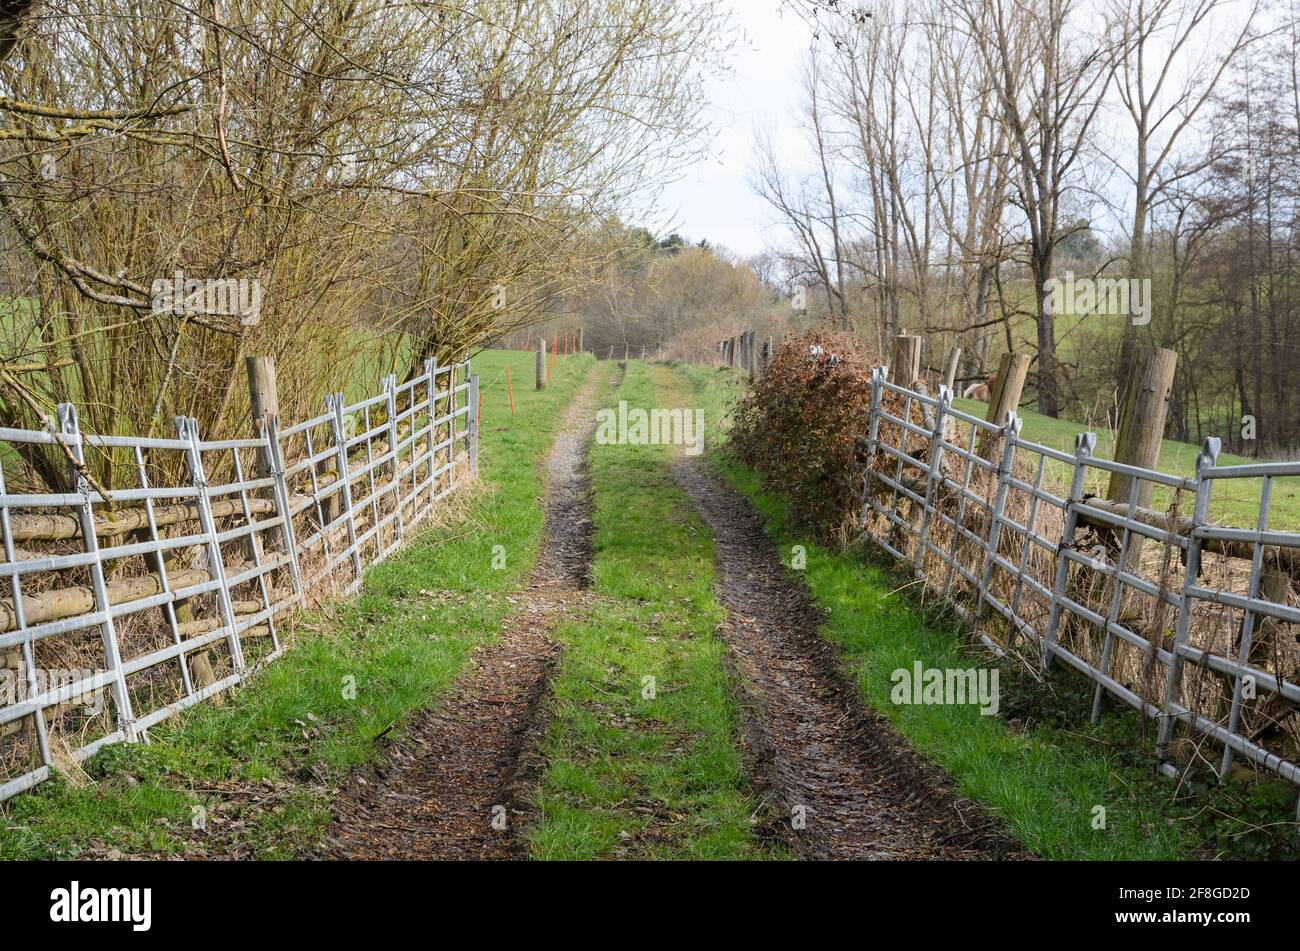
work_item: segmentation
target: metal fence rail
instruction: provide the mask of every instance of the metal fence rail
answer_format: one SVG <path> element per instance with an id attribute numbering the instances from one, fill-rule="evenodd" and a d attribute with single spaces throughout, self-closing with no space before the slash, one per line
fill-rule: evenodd
<path id="1" fill-rule="evenodd" d="M 1300 532 L 1270 527 L 1270 503 L 1278 480 L 1300 480 L 1300 462 L 1218 466 L 1219 440 L 1206 439 L 1192 479 L 1130 466 L 1095 456 L 1095 434 L 1079 433 L 1072 454 L 1024 440 L 1016 415 L 997 426 L 955 408 L 948 387 L 933 396 L 888 382 L 886 367 L 873 372 L 860 523 L 863 533 L 942 595 L 988 647 L 1000 654 L 1026 649 L 1044 669 L 1058 660 L 1095 683 L 1093 718 L 1099 715 L 1104 694 L 1116 698 L 1158 723 L 1156 748 L 1163 773 L 1178 774 L 1174 745 L 1218 748 L 1214 766 L 1225 774 L 1236 758 L 1300 784 L 1300 771 L 1291 752 L 1300 729 L 1300 686 L 1295 682 L 1296 650 L 1279 636 L 1280 626 L 1300 623 L 1289 589 L 1300 558 Z M 1225 479 L 1253 480 L 1258 490 L 1258 515 L 1254 530 L 1212 525 L 1208 515 L 1216 484 Z M 1127 501 L 1117 502 L 1091 496 L 1086 489 L 1099 473 L 1129 476 Z M 1143 484 L 1160 486 L 1175 499 L 1170 511 L 1155 517 L 1137 504 Z M 1270 571 L 1285 578 L 1280 589 L 1263 590 Z M 1268 627 L 1269 650 L 1260 653 L 1254 640 Z M 1254 710 L 1251 729 L 1244 728 L 1243 711 Z"/>
<path id="2" fill-rule="evenodd" d="M 386 376 L 378 394 L 348 405 L 341 392 L 327 397 L 323 414 L 282 429 L 272 416 L 256 439 L 205 440 L 193 419 L 176 418 L 176 438 L 103 436 L 81 433 L 75 406 L 61 403 L 51 431 L 0 429 L 0 510 L 3 561 L 0 566 L 0 755 L 0 802 L 43 781 L 62 763 L 83 761 L 108 744 L 140 740 L 151 726 L 238 683 L 282 653 L 280 631 L 287 611 L 321 595 L 352 592 L 361 584 L 363 569 L 392 555 L 445 496 L 478 472 L 477 379 L 468 360 L 447 367 L 428 361 L 422 374 L 404 383 Z M 6 477 L 15 444 L 62 445 L 75 491 L 68 493 L 9 492 Z M 83 474 L 87 453 L 106 453 L 131 472 L 134 484 L 103 495 Z M 178 484 L 159 484 L 157 473 L 185 472 Z M 213 484 L 209 472 L 228 480 Z"/>

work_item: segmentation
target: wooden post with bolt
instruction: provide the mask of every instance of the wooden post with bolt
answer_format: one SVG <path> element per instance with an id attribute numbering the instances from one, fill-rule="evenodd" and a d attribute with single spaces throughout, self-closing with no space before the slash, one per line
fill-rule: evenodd
<path id="1" fill-rule="evenodd" d="M 263 356 L 248 356 L 245 361 L 246 372 L 249 391 L 252 434 L 254 438 L 261 438 L 264 434 L 270 437 L 272 417 L 278 419 L 279 411 L 275 358 Z M 257 448 L 254 466 L 254 478 L 263 479 L 272 476 L 274 468 L 272 450 Z M 262 542 L 257 532 L 247 535 L 250 558 L 254 555 L 254 547 Z M 256 498 L 274 499 L 274 490 L 264 489 L 253 494 Z M 277 551 L 283 547 L 275 538 L 275 533 L 271 533 L 269 547 Z"/>
<path id="2" fill-rule="evenodd" d="M 1115 462 L 1150 469 L 1157 468 L 1177 361 L 1175 351 L 1161 348 L 1142 348 L 1135 356 L 1134 367 L 1123 397 L 1114 455 Z M 1130 497 L 1132 477 L 1119 473 L 1111 473 L 1107 495 L 1110 500 L 1127 504 Z M 1143 508 L 1149 506 L 1153 484 L 1143 480 L 1138 490 L 1137 505 Z"/>
<path id="3" fill-rule="evenodd" d="M 1030 361 L 1027 355 L 1007 352 L 1002 355 L 990 397 L 985 420 L 1001 427 L 1006 425 L 1010 415 L 1017 412 L 1027 376 Z M 991 460 L 991 451 L 997 444 L 997 436 L 984 433 L 978 442 L 979 455 Z"/>
<path id="4" fill-rule="evenodd" d="M 250 400 L 250 411 L 253 438 L 259 438 L 270 416 L 279 414 L 275 363 L 273 358 L 262 356 L 248 356 L 245 362 Z M 271 460 L 268 450 L 257 449 L 255 475 L 259 478 L 265 478 L 271 471 Z"/>
<path id="5" fill-rule="evenodd" d="M 889 371 L 895 385 L 911 388 L 920 377 L 921 353 L 921 337 L 902 334 L 895 337 L 891 362 Z"/>
<path id="6" fill-rule="evenodd" d="M 1176 364 L 1176 353 L 1167 349 L 1144 347 L 1135 354 L 1132 369 L 1123 397 L 1114 454 L 1114 461 L 1145 469 L 1157 468 Z M 1154 486 L 1150 481 L 1112 471 L 1106 497 L 1125 506 L 1149 507 Z M 1129 533 L 1126 550 L 1116 529 L 1101 529 L 1101 535 L 1111 561 L 1121 570 L 1136 572 L 1141 564 L 1144 539 L 1137 533 Z M 1126 584 L 1120 591 L 1119 618 L 1122 623 L 1141 607 L 1132 588 Z M 1099 669 L 1108 676 L 1114 647 L 1113 637 L 1107 631 L 1099 638 L 1101 653 Z M 1099 683 L 1094 691 L 1092 721 L 1096 722 L 1101 714 L 1104 690 Z M 1114 594 L 1119 575 L 1112 579 L 1093 577 L 1088 582 Z M 1224 759 L 1225 768 L 1230 761 L 1229 752 Z M 1072 593 L 1072 597 L 1089 596 Z M 1084 584 L 1082 576 L 1076 583 Z"/>
<path id="7" fill-rule="evenodd" d="M 1008 414 L 1017 411 L 1027 377 L 1030 359 L 1026 354 L 1004 353 L 1001 358 L 994 385 L 990 393 L 989 409 L 986 414 L 986 421 L 999 425 L 1004 425 Z"/>

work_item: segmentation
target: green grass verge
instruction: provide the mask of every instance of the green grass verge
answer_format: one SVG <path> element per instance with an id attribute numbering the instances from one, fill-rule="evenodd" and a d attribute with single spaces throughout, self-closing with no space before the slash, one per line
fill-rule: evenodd
<path id="1" fill-rule="evenodd" d="M 302 621 L 299 638 L 281 659 L 232 694 L 224 708 L 205 705 L 151 731 L 151 744 L 110 747 L 87 764 L 96 781 L 82 788 L 57 778 L 0 806 L 0 859 L 72 856 L 92 841 L 125 851 L 177 851 L 189 830 L 193 806 L 207 807 L 209 832 L 217 836 L 223 823 L 240 823 L 238 838 L 267 858 L 285 858 L 320 838 L 329 821 L 330 778 L 379 754 L 375 738 L 412 712 L 436 703 L 455 679 L 473 646 L 494 635 L 510 608 L 503 594 L 519 587 L 535 558 L 542 531 L 537 498 L 544 492 L 537 461 L 548 448 L 561 413 L 595 362 L 588 356 L 567 357 L 540 394 L 529 384 L 515 388 L 517 415 L 511 416 L 504 372 L 510 367 L 514 381 L 531 381 L 531 354 L 489 350 L 475 360 L 483 391 L 481 473 L 490 490 L 469 503 L 461 519 L 421 533 L 404 551 L 369 571 L 360 596 Z M 222 791 L 242 782 L 268 783 L 275 791 L 270 803 L 247 811 Z M 495 545 L 506 550 L 505 569 L 493 568 Z"/>
<path id="2" fill-rule="evenodd" d="M 556 629 L 566 652 L 554 683 L 553 717 L 543 746 L 548 765 L 537 799 L 539 817 L 529 834 L 533 855 L 541 859 L 654 858 L 736 859 L 776 855 L 754 837 L 751 819 L 759 807 L 745 780 L 738 744 L 739 719 L 729 679 L 722 665 L 723 647 L 714 632 L 724 615 L 712 591 L 714 556 L 711 534 L 670 478 L 671 446 L 593 445 L 590 457 L 595 529 L 594 590 L 599 600 L 583 617 Z M 642 407 L 683 405 L 672 393 L 657 389 L 651 376 L 665 373 L 633 362 L 615 398 Z"/>
<path id="3" fill-rule="evenodd" d="M 1088 683 L 1063 671 L 1043 686 L 1007 667 L 1001 671 L 1001 715 L 983 716 L 971 705 L 899 705 L 891 702 L 892 672 L 920 661 L 927 668 L 969 668 L 978 662 L 963 648 L 960 630 L 951 619 L 919 608 L 909 579 L 861 552 L 835 552 L 813 542 L 783 498 L 763 487 L 758 476 L 721 452 L 729 404 L 739 390 L 734 374 L 682 366 L 709 421 L 708 458 L 755 507 L 788 565 L 794 544 L 806 549 L 806 569 L 798 572 L 826 618 L 821 634 L 836 645 L 866 704 L 883 713 L 917 750 L 946 770 L 961 791 L 1003 818 L 1012 834 L 1036 853 L 1051 859 L 1176 859 L 1218 854 L 1239 857 L 1297 857 L 1293 787 L 1282 783 L 1176 786 L 1154 775 L 1153 738 L 1140 736 L 1138 717 L 1110 707 L 1097 726 L 1087 723 L 1092 691 Z M 1097 806 L 1105 809 L 1105 828 L 1096 828 Z"/>

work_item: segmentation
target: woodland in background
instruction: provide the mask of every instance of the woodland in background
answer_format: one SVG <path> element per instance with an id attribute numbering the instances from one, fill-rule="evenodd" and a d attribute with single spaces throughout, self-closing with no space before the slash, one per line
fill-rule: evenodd
<path id="1" fill-rule="evenodd" d="M 778 287 L 766 280 L 763 268 L 704 242 L 693 246 L 675 233 L 659 239 L 643 228 L 613 224 L 604 235 L 605 263 L 592 284 L 564 301 L 562 313 L 537 332 L 514 332 L 501 339 L 504 345 L 516 347 L 534 346 L 538 335 L 548 339 L 583 330 L 583 347 L 599 357 L 628 357 L 706 362 L 717 355 L 719 340 L 750 329 L 780 338 L 795 324 L 807 323 L 806 315 L 796 312 Z"/>
<path id="2" fill-rule="evenodd" d="M 941 0 L 871 4 L 867 15 L 830 1 L 792 3 L 814 23 L 817 38 L 806 57 L 804 126 L 812 160 L 805 169 L 789 168 L 768 136 L 759 138 L 754 183 L 787 234 L 774 283 L 787 294 L 804 285 L 811 315 L 857 333 L 882 354 L 899 331 L 926 335 L 928 364 L 940 366 L 951 343 L 964 347 L 961 378 L 975 381 L 996 369 L 996 354 L 1010 347 L 1033 355 L 1031 399 L 1041 413 L 1111 423 L 1135 346 L 1172 348 L 1179 360 L 1168 435 L 1188 441 L 1219 434 L 1236 451 L 1279 457 L 1300 451 L 1300 389 L 1289 376 L 1300 357 L 1300 286 L 1296 281 L 1300 171 L 1300 26 L 1295 8 L 1266 8 L 1252 0 Z M 1149 279 L 1153 297 L 1150 323 L 1138 326 L 1121 316 L 1053 312 L 1044 284 L 1071 271 L 1082 277 Z M 1242 439 L 1244 415 L 1255 418 L 1255 440 Z"/>
<path id="3" fill-rule="evenodd" d="M 758 129 L 751 184 L 770 208 L 776 226 L 768 251 L 742 262 L 723 249 L 623 227 L 593 285 L 570 297 L 552 325 L 555 333 L 584 326 L 587 348 L 598 354 L 712 360 L 719 340 L 753 328 L 761 339 L 820 326 L 851 332 L 880 357 L 902 331 L 926 337 L 925 361 L 937 370 L 953 343 L 964 348 L 959 381 L 980 382 L 996 370 L 999 354 L 1011 348 L 1032 356 L 1027 402 L 1045 414 L 1113 427 L 1135 347 L 1158 345 L 1179 355 L 1167 436 L 1193 442 L 1218 434 L 1236 452 L 1276 457 L 1300 452 L 1300 390 L 1287 376 L 1300 357 L 1300 285 L 1296 280 L 1300 178 L 1300 23 L 1295 10 L 1265 9 L 1255 0 L 931 0 L 920 5 L 891 1 L 856 10 L 831 0 L 789 0 L 815 27 L 803 77 L 806 165 L 791 164 L 787 144 Z M 1052 306 L 1047 282 L 1067 277 L 1150 281 L 1150 319 Z"/>
<path id="4" fill-rule="evenodd" d="M 930 365 L 960 342 L 965 382 L 986 377 L 1009 346 L 1033 355 L 1030 398 L 1042 412 L 1105 424 L 1134 346 L 1157 344 L 1180 354 L 1169 435 L 1192 440 L 1217 433 L 1236 451 L 1278 457 L 1300 449 L 1300 393 L 1286 375 L 1297 354 L 1296 214 L 1300 129 L 1300 30 L 1294 13 L 1239 0 L 953 0 L 874 4 L 868 16 L 837 3 L 789 0 L 817 26 L 804 77 L 809 165 L 791 167 L 768 136 L 758 136 L 752 179 L 778 224 L 768 252 L 743 262 L 723 249 L 626 224 L 653 206 L 653 189 L 689 165 L 700 149 L 701 79 L 726 50 L 715 6 L 682 0 L 477 0 L 393 5 L 374 0 L 243 0 L 187 6 L 167 0 L 0 2 L 0 425 L 41 427 L 58 401 L 78 403 L 86 431 L 168 435 L 175 414 L 195 415 L 203 432 L 223 436 L 246 428 L 245 354 L 277 357 L 284 416 L 315 410 L 323 394 L 462 355 L 489 339 L 527 343 L 526 327 L 584 328 L 587 350 L 707 361 L 721 338 L 752 328 L 762 339 L 825 324 L 852 330 L 878 353 L 898 331 L 925 334 Z M 1043 282 L 1066 273 L 1150 279 L 1154 292 L 1151 323 L 1051 311 Z M 159 308 L 153 283 L 174 277 L 257 282 L 263 301 L 256 324 L 193 304 Z M 29 450 L 29 476 L 56 487 L 67 473 L 58 453 Z M 112 461 L 96 460 L 98 479 L 112 487 Z M 1256 440 L 1243 440 L 1242 417 L 1254 417 Z"/>
<path id="5" fill-rule="evenodd" d="M 213 0 L 192 6 L 166 0 L 75 0 L 0 6 L 0 425 L 40 429 L 61 400 L 79 405 L 83 431 L 172 436 L 171 418 L 191 414 L 209 437 L 243 433 L 249 423 L 242 360 L 250 353 L 277 358 L 282 416 L 297 418 L 319 409 L 322 394 L 358 382 L 372 389 L 380 372 L 419 373 L 425 359 L 462 357 L 492 330 L 530 324 L 606 266 L 605 223 L 629 200 L 647 201 L 664 168 L 689 160 L 698 130 L 699 78 L 719 53 L 718 20 L 710 8 L 680 0 L 476 0 L 395 4 L 374 0 Z M 256 323 L 193 298 L 160 307 L 154 282 L 173 278 L 257 282 L 263 299 Z M 27 453 L 27 478 L 56 487 L 66 481 L 66 460 L 39 447 Z M 95 476 L 112 488 L 112 459 L 94 459 Z"/>

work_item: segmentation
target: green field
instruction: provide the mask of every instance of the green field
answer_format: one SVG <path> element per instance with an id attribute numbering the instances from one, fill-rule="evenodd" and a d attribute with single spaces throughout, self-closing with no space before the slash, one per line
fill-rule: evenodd
<path id="1" fill-rule="evenodd" d="M 1211 501 L 1211 517 L 1222 524 L 1252 528 L 1257 525 L 1261 482 L 1257 479 L 1229 479 L 1216 482 Z M 1062 451 L 1073 453 L 1076 435 L 1087 428 L 1074 421 L 1052 418 L 1023 408 L 1020 412 L 1023 421 L 1022 438 Z M 1274 480 L 1270 510 L 1270 527 L 1285 530 L 1300 529 L 1300 476 Z M 1159 470 L 1168 474 L 1192 477 L 1195 473 L 1195 461 L 1201 447 L 1172 440 L 1163 440 L 1158 465 Z M 1112 430 L 1096 430 L 1097 440 L 1095 455 L 1108 459 L 1113 457 L 1115 435 Z M 1069 488 L 1069 466 L 1049 461 L 1050 479 L 1058 489 Z M 987 403 L 959 398 L 953 404 L 966 413 L 983 418 L 987 410 Z M 1089 480 L 1088 491 L 1105 495 L 1108 474 L 1094 470 Z M 1224 452 L 1219 455 L 1219 465 L 1229 466 L 1246 464 L 1259 461 Z M 1153 506 L 1165 509 L 1171 502 L 1170 492 L 1158 487 L 1153 497 Z M 1190 499 L 1184 497 L 1179 508 L 1184 514 L 1190 511 Z"/>

